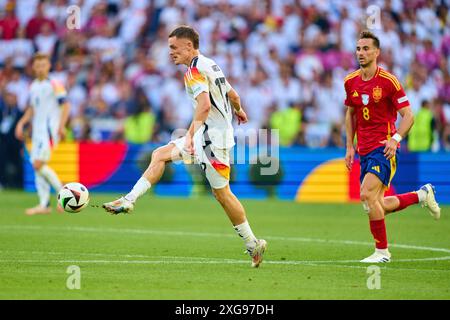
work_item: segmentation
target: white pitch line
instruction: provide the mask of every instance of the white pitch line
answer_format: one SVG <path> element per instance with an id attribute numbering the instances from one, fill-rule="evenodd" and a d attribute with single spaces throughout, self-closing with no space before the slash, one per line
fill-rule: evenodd
<path id="1" fill-rule="evenodd" d="M 239 261 L 244 261 L 244 260 L 222 259 L 224 258 L 198 257 L 170 256 L 158 256 L 144 255 L 122 254 L 93 253 L 70 252 L 38 251 L 29 251 L 21 250 L 17 251 L 7 250 L 0 250 L 0 253 L 28 254 L 41 255 L 57 255 L 66 256 L 70 255 L 85 256 L 112 257 L 121 258 L 132 258 L 163 259 L 175 259 L 198 260 L 218 260 L 222 261 L 226 260 Z M 359 260 L 302 260 L 298 261 L 294 260 L 283 260 L 281 261 L 270 261 L 266 263 L 283 264 L 292 264 L 315 263 L 327 264 L 328 263 L 359 263 Z M 444 257 L 413 258 L 411 259 L 399 259 L 391 260 L 394 262 L 409 262 L 432 261 L 443 261 L 450 260 L 450 256 L 446 256 Z"/>
<path id="2" fill-rule="evenodd" d="M 1 225 L 0 229 L 17 229 L 44 230 L 69 231 L 103 233 L 107 232 L 114 233 L 145 234 L 154 235 L 181 236 L 212 237 L 221 237 L 219 238 L 228 237 L 235 237 L 235 234 L 204 233 L 195 232 L 173 231 L 165 231 L 142 229 L 124 229 L 106 228 L 84 227 L 50 227 L 23 225 L 24 226 L 16 225 Z M 347 240 L 338 240 L 314 238 L 292 237 L 266 236 L 265 239 L 270 240 L 307 242 L 356 245 L 373 246 L 372 242 L 355 241 Z M 394 247 L 406 249 L 428 251 L 450 253 L 450 249 L 422 246 L 399 244 L 390 244 L 390 247 Z"/>
<path id="3" fill-rule="evenodd" d="M 178 260 L 82 260 L 76 259 L 54 260 L 49 260 L 27 259 L 22 260 L 8 259 L 1 259 L 0 263 L 31 263 L 54 264 L 66 264 L 70 263 L 83 264 L 131 264 L 140 265 L 163 264 L 241 264 L 250 264 L 250 260 L 222 259 L 207 259 L 195 260 L 195 257 L 184 257 L 189 259 L 184 259 L 180 256 Z M 353 265 L 339 265 L 323 264 L 324 261 L 270 261 L 265 260 L 264 264 L 281 265 L 298 265 L 307 266 L 345 268 L 367 269 L 367 266 Z M 436 272 L 443 272 L 448 273 L 450 270 L 436 269 L 424 269 L 402 268 L 389 268 L 389 270 L 402 271 Z M 344 261 L 326 261 L 331 263 L 344 262 Z M 384 264 L 379 266 L 387 267 L 389 264 Z M 351 261 L 352 262 L 359 262 L 357 261 Z M 346 262 L 350 262 L 348 259 Z M 449 259 L 450 257 L 445 257 Z"/>

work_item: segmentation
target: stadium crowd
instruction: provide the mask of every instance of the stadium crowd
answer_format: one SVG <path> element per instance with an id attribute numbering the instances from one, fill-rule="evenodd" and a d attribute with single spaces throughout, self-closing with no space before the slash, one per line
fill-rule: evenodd
<path id="1" fill-rule="evenodd" d="M 346 74 L 358 68 L 354 54 L 358 33 L 370 24 L 382 43 L 381 66 L 396 75 L 404 86 L 417 120 L 406 147 L 411 151 L 434 150 L 450 150 L 450 16 L 448 0 L 382 0 L 378 1 L 314 0 L 199 0 L 53 0 L 0 0 L 0 114 L 2 141 L 14 134 L 13 125 L 26 106 L 28 85 L 32 79 L 30 61 L 35 51 L 46 52 L 52 57 L 52 76 L 65 84 L 72 107 L 69 139 L 80 141 L 125 140 L 133 143 L 168 142 L 175 128 L 186 128 L 190 122 L 193 110 L 184 91 L 183 66 L 175 66 L 168 60 L 167 35 L 178 24 L 190 24 L 200 32 L 200 52 L 215 59 L 239 94 L 251 121 L 241 129 L 276 128 L 280 130 L 280 141 L 283 146 L 298 145 L 310 147 L 343 146 L 345 107 L 343 81 Z M 80 8 L 80 29 L 69 29 L 67 22 L 71 14 L 67 8 L 73 4 Z"/>

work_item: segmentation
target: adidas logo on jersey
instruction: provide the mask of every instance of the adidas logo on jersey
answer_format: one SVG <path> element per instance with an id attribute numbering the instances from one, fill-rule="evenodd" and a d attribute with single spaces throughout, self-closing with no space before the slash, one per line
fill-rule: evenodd
<path id="1" fill-rule="evenodd" d="M 378 166 L 373 166 L 371 169 L 379 173 L 380 173 L 380 167 Z"/>
<path id="2" fill-rule="evenodd" d="M 359 95 L 356 90 L 355 90 L 353 94 L 353 97 L 358 97 Z"/>

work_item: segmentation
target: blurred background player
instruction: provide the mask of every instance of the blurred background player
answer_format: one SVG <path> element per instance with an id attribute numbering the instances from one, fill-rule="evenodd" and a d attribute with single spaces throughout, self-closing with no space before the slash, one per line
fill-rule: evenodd
<path id="1" fill-rule="evenodd" d="M 351 170 L 355 153 L 353 143 L 356 133 L 357 143 L 357 151 L 360 156 L 361 173 L 360 178 L 361 183 L 360 196 L 364 209 L 369 214 L 370 229 L 376 244 L 375 253 L 361 261 L 367 263 L 390 262 L 391 255 L 388 250 L 385 221 L 385 215 L 394 212 L 399 211 L 413 204 L 421 203 L 428 208 L 431 215 L 438 220 L 440 216 L 440 208 L 435 199 L 434 187 L 430 184 L 423 185 L 418 191 L 388 197 L 384 197 L 384 192 L 388 188 L 397 168 L 397 158 L 400 141 L 407 135 L 414 122 L 414 117 L 407 97 L 400 83 L 396 77 L 378 66 L 377 59 L 380 53 L 380 41 L 375 35 L 368 31 L 363 31 L 360 35 L 356 49 L 356 55 L 361 68 L 349 74 L 344 81 L 346 96 L 345 104 L 347 108 L 346 118 L 347 148 L 345 159 L 347 168 Z M 395 124 L 397 117 L 397 111 L 402 118 L 397 131 Z"/>
<path id="2" fill-rule="evenodd" d="M 106 203 L 102 206 L 108 211 L 115 214 L 133 211 L 135 201 L 141 196 L 154 184 L 158 182 L 164 171 L 166 162 L 183 159 L 188 163 L 193 162 L 200 165 L 211 185 L 214 196 L 223 207 L 239 236 L 243 238 L 247 249 L 247 253 L 252 257 L 252 266 L 257 268 L 262 261 L 267 244 L 265 240 L 256 238 L 249 225 L 244 208 L 229 187 L 230 167 L 230 150 L 235 145 L 232 123 L 233 111 L 237 117 L 240 124 L 248 121 L 247 116 L 241 106 L 240 97 L 227 81 L 222 71 L 214 61 L 200 54 L 199 49 L 199 35 L 193 28 L 186 26 L 180 26 L 171 32 L 169 36 L 169 56 L 175 65 L 183 64 L 189 67 L 184 77 L 186 90 L 195 110 L 192 122 L 185 136 L 170 142 L 153 153 L 150 165 L 129 193 L 124 197 L 112 202 Z"/>
<path id="3" fill-rule="evenodd" d="M 51 66 L 49 55 L 38 53 L 34 56 L 32 66 L 35 78 L 30 87 L 29 92 L 29 105 L 24 114 L 17 124 L 15 132 L 16 137 L 20 140 L 24 140 L 24 128 L 31 120 L 32 128 L 32 145 L 30 154 L 30 158 L 35 172 L 35 183 L 39 199 L 38 205 L 25 211 L 27 215 L 42 214 L 51 213 L 50 202 L 50 185 L 57 192 L 61 189 L 62 184 L 55 172 L 47 164 L 50 158 L 52 150 L 59 141 L 65 137 L 65 127 L 69 117 L 70 106 L 66 100 L 66 92 L 62 84 L 55 80 L 50 80 L 48 76 Z M 59 207 L 57 211 L 63 211 Z"/>

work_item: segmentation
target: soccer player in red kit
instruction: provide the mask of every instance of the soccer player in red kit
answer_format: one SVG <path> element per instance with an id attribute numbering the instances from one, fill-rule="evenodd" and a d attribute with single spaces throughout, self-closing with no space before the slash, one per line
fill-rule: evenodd
<path id="1" fill-rule="evenodd" d="M 360 178 L 361 183 L 360 196 L 364 209 L 368 213 L 371 232 L 375 241 L 375 253 L 360 261 L 367 263 L 389 262 L 391 258 L 388 248 L 385 221 L 385 215 L 399 211 L 413 204 L 421 203 L 428 208 L 431 215 L 438 220 L 440 216 L 440 208 L 435 199 L 435 190 L 431 184 L 424 185 L 419 190 L 408 193 L 385 197 L 384 192 L 388 188 L 397 168 L 398 149 L 401 141 L 408 133 L 414 122 L 414 117 L 410 107 L 408 99 L 400 83 L 397 78 L 377 65 L 377 58 L 380 53 L 380 41 L 373 33 L 364 30 L 360 35 L 356 49 L 356 55 L 360 65 L 360 69 L 349 74 L 344 81 L 346 96 L 345 104 L 347 107 L 345 123 L 346 127 L 346 153 L 345 160 L 347 168 L 351 170 L 355 154 L 354 144 L 355 133 L 357 138 L 357 146 L 356 150 L 360 156 L 361 173 Z M 402 118 L 398 128 L 395 127 L 398 112 Z"/>

